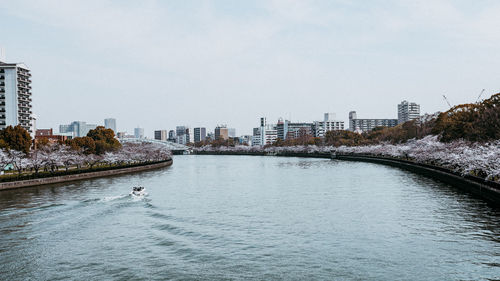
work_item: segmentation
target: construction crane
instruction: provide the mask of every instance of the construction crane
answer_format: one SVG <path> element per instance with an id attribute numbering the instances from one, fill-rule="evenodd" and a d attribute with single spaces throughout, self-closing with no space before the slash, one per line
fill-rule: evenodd
<path id="1" fill-rule="evenodd" d="M 445 95 L 444 94 L 442 95 L 444 99 L 450 108 L 452 108 L 452 107 L 449 101 Z"/>
<path id="2" fill-rule="evenodd" d="M 480 98 L 485 91 L 485 89 L 482 89 L 482 90 L 479 95 L 476 101 L 476 103 L 479 102 Z"/>

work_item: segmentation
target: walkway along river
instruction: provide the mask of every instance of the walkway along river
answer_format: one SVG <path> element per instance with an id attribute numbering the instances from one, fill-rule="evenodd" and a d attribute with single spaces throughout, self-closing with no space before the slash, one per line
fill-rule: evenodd
<path id="1" fill-rule="evenodd" d="M 174 280 L 237 280 L 246 279 L 269 280 L 323 280 L 342 279 L 403 280 L 471 280 L 500 278 L 500 211 L 485 202 L 438 181 L 391 167 L 371 163 L 353 162 L 324 159 L 284 157 L 187 155 L 174 157 L 175 165 L 168 168 L 120 176 L 11 190 L 0 192 L 0 280 L 52 280 L 56 279 L 131 280 L 169 279 Z M 132 198 L 128 194 L 133 185 L 144 185 L 149 195 L 144 198 Z"/>

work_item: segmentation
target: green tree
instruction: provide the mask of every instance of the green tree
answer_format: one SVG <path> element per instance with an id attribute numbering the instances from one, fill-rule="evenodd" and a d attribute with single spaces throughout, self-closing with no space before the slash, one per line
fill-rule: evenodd
<path id="1" fill-rule="evenodd" d="M 28 131 L 19 125 L 15 126 L 16 127 L 9 126 L 1 130 L 0 131 L 0 147 L 20 151 L 24 153 L 28 153 L 32 144 L 32 139 Z"/>
<path id="2" fill-rule="evenodd" d="M 90 130 L 86 136 L 94 140 L 95 144 L 95 153 L 99 155 L 104 153 L 108 151 L 113 151 L 119 149 L 121 146 L 120 142 L 116 139 L 113 130 L 104 128 L 103 126 L 98 126 L 96 129 Z"/>
<path id="3" fill-rule="evenodd" d="M 82 151 L 85 154 L 95 154 L 96 152 L 96 144 L 94 140 L 92 138 L 88 137 L 77 137 L 70 140 L 67 140 L 66 143 L 69 146 L 74 150 L 78 151 Z"/>

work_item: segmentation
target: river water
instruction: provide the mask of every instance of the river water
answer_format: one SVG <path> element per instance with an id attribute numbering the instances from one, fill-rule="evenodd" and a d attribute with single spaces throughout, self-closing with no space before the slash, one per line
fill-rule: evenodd
<path id="1" fill-rule="evenodd" d="M 142 173 L 62 184 L 0 192 L 0 279 L 5 280 L 228 280 L 250 279 L 255 280 L 473 280 L 500 279 L 500 211 L 478 199 L 439 182 L 395 168 L 374 164 L 318 159 L 240 156 L 176 156 L 172 167 Z M 133 185 L 144 185 L 149 193 L 145 198 L 133 198 L 128 195 Z"/>

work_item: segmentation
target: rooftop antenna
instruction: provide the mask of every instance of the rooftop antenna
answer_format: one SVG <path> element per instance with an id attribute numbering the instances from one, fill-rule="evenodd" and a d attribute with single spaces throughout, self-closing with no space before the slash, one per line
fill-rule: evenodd
<path id="1" fill-rule="evenodd" d="M 482 90 L 479 95 L 476 101 L 476 103 L 479 102 L 480 98 L 485 91 L 485 89 L 482 89 Z"/>
<path id="2" fill-rule="evenodd" d="M 450 108 L 452 108 L 452 107 L 449 101 L 445 95 L 444 94 L 442 95 L 444 99 Z"/>

